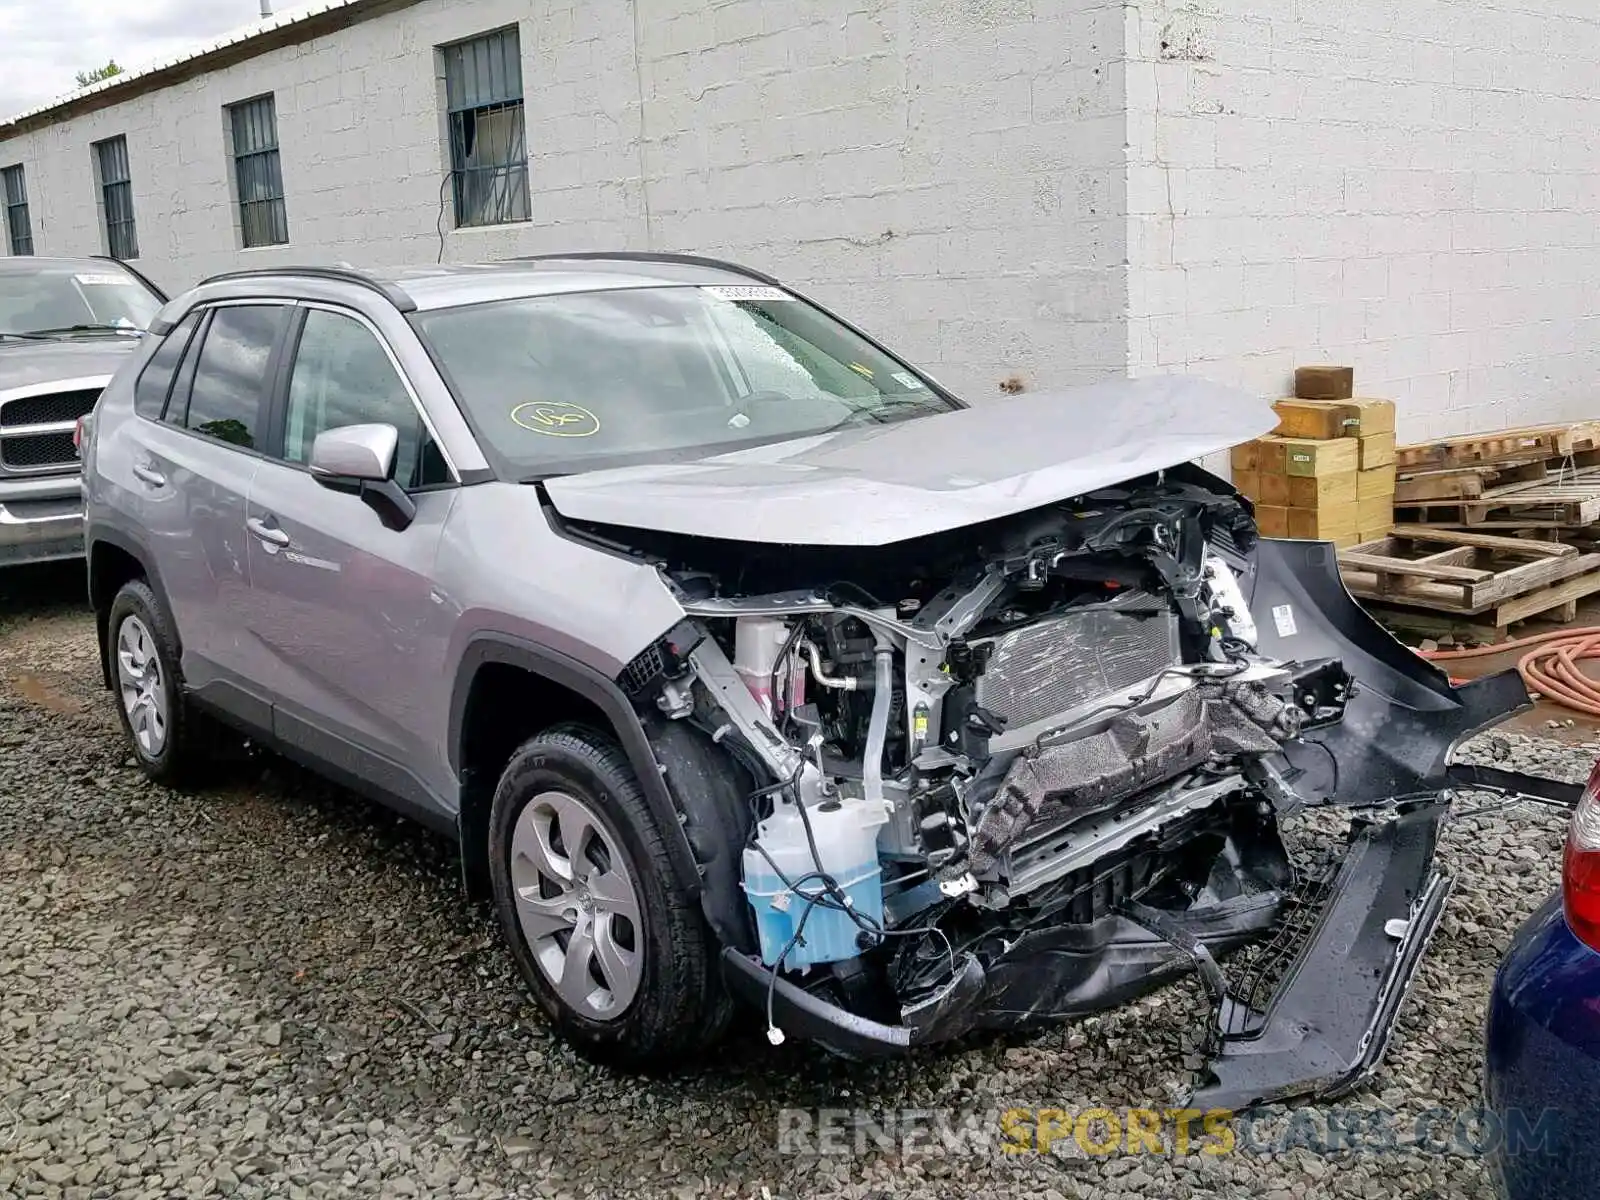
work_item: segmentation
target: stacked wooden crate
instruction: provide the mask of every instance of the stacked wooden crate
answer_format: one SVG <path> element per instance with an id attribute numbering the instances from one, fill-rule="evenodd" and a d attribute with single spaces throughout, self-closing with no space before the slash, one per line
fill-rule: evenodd
<path id="1" fill-rule="evenodd" d="M 1395 484 L 1395 409 L 1388 400 L 1301 395 L 1275 403 L 1280 422 L 1274 433 L 1233 449 L 1232 470 L 1235 486 L 1255 503 L 1258 525 L 1265 536 L 1328 540 L 1343 548 L 1381 537 L 1392 527 Z M 1348 369 L 1303 369 L 1297 373 L 1297 392 L 1349 390 L 1352 380 Z M 1331 377 L 1310 373 L 1319 370 L 1341 372 Z"/>

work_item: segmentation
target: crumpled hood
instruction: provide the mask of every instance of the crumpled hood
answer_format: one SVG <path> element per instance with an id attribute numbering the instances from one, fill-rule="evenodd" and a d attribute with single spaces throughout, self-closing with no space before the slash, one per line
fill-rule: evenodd
<path id="1" fill-rule="evenodd" d="M 618 468 L 550 479 L 543 484 L 555 509 L 565 517 L 589 522 L 752 542 L 821 545 L 880 545 L 991 520 L 1118 483 L 1236 445 L 1271 431 L 1278 420 L 1268 403 L 1245 392 L 1196 378 L 1169 376 L 1117 380 L 1065 391 L 1027 395 L 966 410 L 796 439 L 688 462 Z"/>
<path id="2" fill-rule="evenodd" d="M 63 380 L 112 376 L 141 344 L 142 339 L 132 336 L 107 336 L 53 341 L 0 341 L 0 393 L 14 388 Z"/>

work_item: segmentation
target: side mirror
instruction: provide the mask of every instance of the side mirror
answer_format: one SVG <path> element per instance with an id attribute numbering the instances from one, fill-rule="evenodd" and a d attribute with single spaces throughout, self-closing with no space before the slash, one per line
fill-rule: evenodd
<path id="1" fill-rule="evenodd" d="M 309 465 L 313 476 L 320 483 L 335 490 L 354 491 L 391 529 L 404 530 L 415 520 L 416 508 L 411 498 L 393 479 L 399 432 L 392 424 L 365 424 L 339 427 L 319 433 L 313 443 Z"/>
<path id="2" fill-rule="evenodd" d="M 313 474 L 349 481 L 382 481 L 391 478 L 398 444 L 398 432 L 394 426 L 385 424 L 367 424 L 346 426 L 327 430 L 317 435 L 313 444 L 309 464 Z"/>

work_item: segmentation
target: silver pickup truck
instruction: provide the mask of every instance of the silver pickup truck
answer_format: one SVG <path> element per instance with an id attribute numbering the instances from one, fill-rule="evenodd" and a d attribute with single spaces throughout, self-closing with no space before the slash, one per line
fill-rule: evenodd
<path id="1" fill-rule="evenodd" d="M 83 553 L 82 512 L 75 430 L 78 420 L 90 413 L 104 386 L 140 341 L 166 296 L 138 272 L 113 259 L 0 257 L 0 566 L 77 557 Z"/>

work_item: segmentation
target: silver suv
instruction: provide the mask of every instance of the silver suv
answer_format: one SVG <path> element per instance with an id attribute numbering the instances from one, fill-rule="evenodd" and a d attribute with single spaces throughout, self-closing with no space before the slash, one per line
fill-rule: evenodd
<path id="1" fill-rule="evenodd" d="M 78 420 L 91 411 L 102 389 L 135 349 L 166 297 L 138 272 L 112 259 L 21 257 L 0 257 L 0 566 L 78 557 L 83 553 L 82 512 L 75 433 Z"/>
<path id="2" fill-rule="evenodd" d="M 163 782 L 191 776 L 227 726 L 457 837 L 469 891 L 492 898 L 517 966 L 544 1009 L 586 1053 L 624 1065 L 682 1058 L 714 1040 L 741 999 L 763 1014 L 771 1041 L 799 1035 L 849 1055 L 894 1053 L 977 1029 L 1034 1026 L 1121 1003 L 1193 966 L 1218 1006 L 1199 1107 L 1347 1088 L 1374 1067 L 1449 888 L 1432 861 L 1457 739 L 1527 703 L 1514 672 L 1459 689 L 1367 619 L 1342 587 L 1331 545 L 1258 539 L 1248 502 L 1190 460 L 1273 428 L 1264 402 L 1193 379 L 1124 380 L 972 408 L 856 330 L 767 276 L 700 258 L 615 254 L 375 273 L 309 268 L 218 276 L 163 308 L 146 349 L 104 392 L 85 446 L 90 584 L 109 688 L 140 764 Z M 1287 852 L 1278 822 L 1303 806 L 1362 805 L 1347 851 L 1322 867 Z M 1265 981 L 1224 980 L 1214 957 L 1268 935 L 1279 942 L 1254 962 L 1295 964 L 1270 1005 Z"/>

